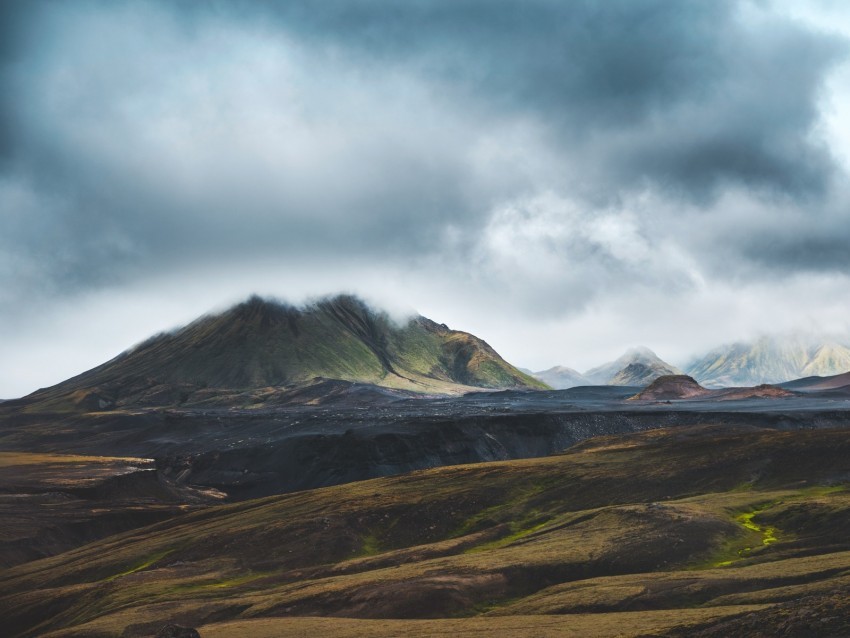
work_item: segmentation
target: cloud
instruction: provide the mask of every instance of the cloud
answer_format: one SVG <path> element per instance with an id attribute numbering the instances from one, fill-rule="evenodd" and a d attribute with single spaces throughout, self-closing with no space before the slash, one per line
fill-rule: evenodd
<path id="1" fill-rule="evenodd" d="M 315 11 L 310 3 L 283 3 L 272 14 L 281 24 L 291 26 L 316 46 L 343 46 L 366 64 L 379 64 L 404 69 L 499 114 L 522 115 L 542 120 L 559 145 L 582 157 L 589 153 L 606 169 L 590 172 L 599 189 L 621 188 L 647 179 L 690 196 L 705 196 L 725 181 L 795 192 L 821 190 L 832 163 L 828 151 L 806 135 L 817 118 L 816 100 L 825 72 L 848 52 L 840 37 L 812 31 L 749 2 L 670 2 L 666 0 L 555 3 L 545 0 L 518 3 L 475 0 L 398 4 L 383 2 L 351 3 L 331 0 Z"/>
<path id="2" fill-rule="evenodd" d="M 830 277 L 846 270 L 850 210 L 840 124 L 826 107 L 836 94 L 836 72 L 847 67 L 847 30 L 826 31 L 775 4 L 746 0 L 690 1 L 412 0 L 249 2 L 44 2 L 3 2 L 0 23 L 0 333 L 14 336 L 35 312 L 53 313 L 96 297 L 91 312 L 103 312 L 110 293 L 126 300 L 207 288 L 176 314 L 172 304 L 161 304 L 165 324 L 190 313 L 189 304 L 216 304 L 258 291 L 288 297 L 353 289 L 456 316 L 488 329 L 487 312 L 532 322 L 576 321 L 640 295 L 700 305 L 709 289 L 731 294 L 738 283 L 773 285 L 788 276 Z"/>
<path id="3" fill-rule="evenodd" d="M 474 273 L 489 290 L 503 290 L 503 298 L 533 309 L 536 315 L 573 314 L 595 299 L 629 290 L 663 287 L 670 294 L 693 287 L 698 276 L 689 260 L 668 237 L 654 233 L 642 218 L 642 202 L 635 201 L 635 208 L 614 207 L 603 210 L 588 210 L 582 203 L 562 198 L 553 193 L 545 193 L 505 203 L 491 213 L 488 223 L 482 230 L 474 252 Z"/>

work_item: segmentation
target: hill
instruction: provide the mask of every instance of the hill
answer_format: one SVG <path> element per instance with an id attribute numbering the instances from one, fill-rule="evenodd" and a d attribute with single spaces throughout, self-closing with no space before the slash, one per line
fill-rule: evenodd
<path id="1" fill-rule="evenodd" d="M 850 372 L 831 376 L 814 376 L 798 379 L 781 384 L 785 388 L 801 392 L 813 392 L 836 391 L 850 393 Z"/>
<path id="2" fill-rule="evenodd" d="M 704 385 L 711 387 L 752 386 L 767 383 L 773 384 L 785 382 L 802 377 L 834 375 L 850 371 L 850 347 L 832 342 L 814 342 L 798 337 L 765 336 L 752 343 L 741 342 L 720 347 L 711 351 L 688 366 L 686 372 Z"/>
<path id="3" fill-rule="evenodd" d="M 837 602 L 816 626 L 841 636 L 850 607 L 844 594 L 850 565 L 850 543 L 844 531 L 850 522 L 850 495 L 846 487 L 850 441 L 841 430 L 783 432 L 744 428 L 705 426 L 593 439 L 554 457 L 446 468 L 215 507 L 95 542 L 67 553 L 6 569 L 0 576 L 0 606 L 4 611 L 4 629 L 9 636 L 147 637 L 168 622 L 197 627 L 203 637 L 295 635 L 390 636 L 398 635 L 593 636 L 684 635 L 697 624 L 703 632 L 730 619 L 734 629 L 708 635 L 751 636 L 747 628 L 774 609 L 795 614 L 795 606 L 813 598 Z"/>
<path id="4" fill-rule="evenodd" d="M 419 316 L 397 324 L 384 312 L 372 309 L 356 297 L 341 295 L 301 308 L 255 297 L 220 314 L 203 317 L 181 329 L 153 337 L 104 364 L 60 384 L 29 396 L 43 408 L 100 410 L 131 405 L 167 406 L 209 401 L 214 395 L 239 390 L 298 385 L 321 379 L 333 379 L 425 393 L 457 393 L 476 388 L 543 388 L 547 386 L 509 365 L 484 340 Z"/>
<path id="5" fill-rule="evenodd" d="M 650 401 L 675 400 L 701 398 L 712 394 L 712 392 L 701 386 L 691 377 L 684 375 L 665 375 L 656 379 L 639 393 L 630 400 Z"/>
<path id="6" fill-rule="evenodd" d="M 652 383 L 639 393 L 629 399 L 635 401 L 663 401 L 695 399 L 706 401 L 732 401 L 750 399 L 781 399 L 795 397 L 795 393 L 784 388 L 767 384 L 751 387 L 726 388 L 711 390 L 701 386 L 692 377 L 685 375 L 670 375 L 657 378 Z"/>
<path id="7" fill-rule="evenodd" d="M 649 383 L 659 376 L 682 374 L 679 369 L 661 360 L 650 348 L 638 347 L 629 350 L 616 360 L 602 365 L 585 372 L 583 376 L 595 385 L 604 385 L 641 386 Z"/>

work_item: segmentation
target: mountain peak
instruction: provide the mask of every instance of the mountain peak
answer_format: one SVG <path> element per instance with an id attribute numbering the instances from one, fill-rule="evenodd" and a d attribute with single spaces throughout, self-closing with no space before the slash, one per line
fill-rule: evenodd
<path id="1" fill-rule="evenodd" d="M 295 308 L 283 302 L 264 298 L 258 295 L 254 294 L 244 301 L 237 304 L 218 316 L 225 320 L 230 320 L 250 322 L 254 321 L 267 322 L 284 317 L 296 310 Z"/>
<path id="2" fill-rule="evenodd" d="M 681 374 L 680 370 L 659 358 L 653 351 L 646 347 L 640 346 L 628 350 L 616 360 L 602 365 L 587 371 L 583 374 L 591 383 L 601 385 L 632 385 L 636 386 L 645 385 L 649 383 L 659 376 Z"/>
<path id="3" fill-rule="evenodd" d="M 643 346 L 637 346 L 628 349 L 617 361 L 624 364 L 637 363 L 653 363 L 662 361 L 656 354 L 656 353 L 647 347 Z"/>
<path id="4" fill-rule="evenodd" d="M 267 308 L 278 307 L 284 304 L 265 298 L 255 293 L 255 294 L 250 295 L 248 299 L 236 305 L 235 308 Z"/>
<path id="5" fill-rule="evenodd" d="M 110 405 L 154 405 L 191 404 L 213 394 L 227 392 L 234 396 L 257 389 L 304 383 L 318 377 L 428 393 L 457 393 L 477 388 L 541 388 L 546 387 L 504 361 L 490 346 L 473 335 L 456 331 L 421 317 L 399 324 L 352 294 L 327 297 L 301 308 L 254 295 L 222 313 L 204 316 L 179 330 L 153 338 L 92 370 L 37 394 L 41 396 L 59 397 L 94 391 Z"/>

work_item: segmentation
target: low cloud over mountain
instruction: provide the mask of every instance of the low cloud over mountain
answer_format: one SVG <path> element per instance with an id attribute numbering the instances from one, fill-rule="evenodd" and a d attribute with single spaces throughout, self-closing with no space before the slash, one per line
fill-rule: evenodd
<path id="1" fill-rule="evenodd" d="M 682 360 L 714 343 L 747 338 L 774 320 L 785 330 L 812 322 L 832 333 L 848 328 L 840 292 L 847 289 L 850 132 L 846 128 L 850 19 L 837 4 L 659 0 L 552 3 L 544 0 L 377 2 L 51 2 L 3 2 L 0 54 L 0 335 L 0 356 L 14 372 L 0 377 L 0 396 L 12 396 L 79 371 L 144 335 L 186 321 L 198 307 L 223 306 L 256 290 L 298 301 L 309 295 L 349 290 L 408 305 L 484 336 L 509 358 L 536 370 L 567 359 L 582 368 L 633 343 L 650 343 Z M 40 365 L 62 349 L 61 369 Z M 631 316 L 653 317 L 625 327 Z"/>

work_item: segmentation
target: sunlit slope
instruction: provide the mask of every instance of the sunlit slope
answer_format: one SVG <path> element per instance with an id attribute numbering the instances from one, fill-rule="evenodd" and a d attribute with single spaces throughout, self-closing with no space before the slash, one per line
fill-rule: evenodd
<path id="1" fill-rule="evenodd" d="M 453 330 L 420 316 L 399 323 L 352 296 L 337 296 L 301 309 L 255 297 L 219 315 L 206 316 L 173 333 L 158 335 L 102 365 L 65 382 L 30 396 L 47 406 L 58 399 L 57 407 L 70 402 L 87 409 L 103 409 L 125 404 L 170 405 L 202 400 L 224 389 L 246 389 L 297 384 L 320 378 L 345 380 L 423 392 L 456 392 L 472 388 L 542 388 L 546 386 L 507 363 L 485 342 L 468 333 Z"/>
<path id="2" fill-rule="evenodd" d="M 239 635 L 222 623 L 239 620 L 266 632 L 295 630 L 301 621 L 290 617 L 320 616 L 395 620 L 373 635 L 392 635 L 401 620 L 476 617 L 446 625 L 456 635 L 483 625 L 500 635 L 523 635 L 513 618 L 529 617 L 527 627 L 546 626 L 554 615 L 582 613 L 595 615 L 597 626 L 635 636 L 641 626 L 618 614 L 636 612 L 658 631 L 688 622 L 707 622 L 800 596 L 828 593 L 850 584 L 850 541 L 844 532 L 850 521 L 850 496 L 843 485 L 850 475 L 850 441 L 844 431 L 785 432 L 698 427 L 591 440 L 555 457 L 446 468 L 218 507 L 102 541 L 62 555 L 13 568 L 0 576 L 0 606 L 12 635 L 40 635 L 77 628 L 79 635 L 140 636 L 171 620 L 210 630 L 210 635 Z M 434 635 L 443 620 L 410 625 L 408 634 Z"/>

